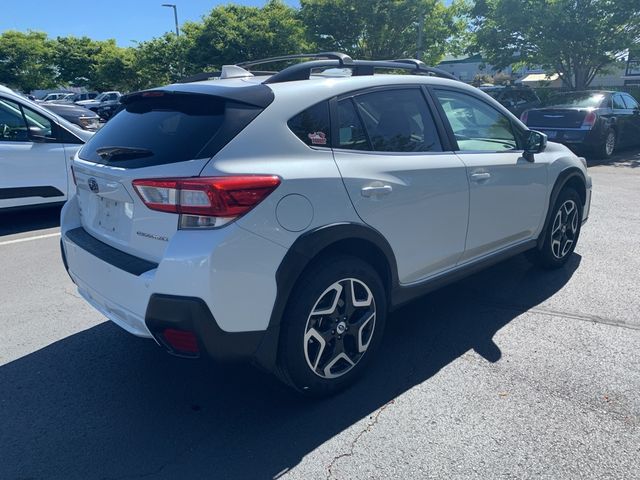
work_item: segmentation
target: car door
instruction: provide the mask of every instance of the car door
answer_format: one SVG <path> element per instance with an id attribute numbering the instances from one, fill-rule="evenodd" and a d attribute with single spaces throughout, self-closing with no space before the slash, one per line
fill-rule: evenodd
<path id="1" fill-rule="evenodd" d="M 632 134 L 633 110 L 628 108 L 627 107 L 620 92 L 612 95 L 613 111 L 613 115 L 615 118 L 617 128 L 616 137 L 616 145 L 619 147 L 629 146 L 632 142 Z"/>
<path id="2" fill-rule="evenodd" d="M 333 119 L 334 156 L 355 209 L 363 221 L 381 233 L 388 241 L 396 257 L 399 279 L 403 285 L 416 282 L 455 266 L 463 252 L 468 219 L 469 192 L 464 164 L 442 140 L 443 129 L 438 130 L 423 90 L 419 86 L 377 89 L 347 95 L 332 102 Z"/>
<path id="3" fill-rule="evenodd" d="M 636 100 L 630 95 L 622 92 L 622 98 L 629 112 L 631 112 L 628 118 L 628 125 L 627 125 L 629 133 L 627 139 L 629 140 L 628 145 L 640 145 L 640 106 Z"/>
<path id="4" fill-rule="evenodd" d="M 68 179 L 64 144 L 56 142 L 57 125 L 43 115 L 8 97 L 0 96 L 0 208 L 6 208 L 59 202 L 67 199 Z"/>
<path id="5" fill-rule="evenodd" d="M 523 151 L 519 148 L 521 141 L 511 118 L 494 106 L 478 96 L 460 89 L 433 89 L 441 114 L 447 121 L 447 127 L 455 142 L 456 153 L 466 166 L 470 190 L 469 224 L 462 264 L 533 238 L 543 220 L 547 195 L 547 164 L 539 159 L 532 162 L 523 158 Z"/>

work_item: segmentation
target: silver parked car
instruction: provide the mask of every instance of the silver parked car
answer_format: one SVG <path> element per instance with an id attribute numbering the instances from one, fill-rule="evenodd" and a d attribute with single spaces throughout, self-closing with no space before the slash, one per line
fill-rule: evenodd
<path id="1" fill-rule="evenodd" d="M 181 356 L 252 360 L 275 373 L 284 383 L 305 394 L 326 395 L 350 385 L 365 369 L 380 344 L 389 311 L 448 282 L 521 252 L 546 268 L 561 268 L 572 254 L 589 211 L 592 184 L 583 159 L 527 127 L 490 96 L 416 60 L 358 61 L 339 53 L 323 53 L 274 74 L 247 71 L 261 62 L 223 68 L 221 73 L 200 75 L 195 80 L 131 94 L 122 99 L 123 108 L 80 151 L 73 161 L 78 189 L 63 209 L 61 224 L 65 264 L 81 295 L 100 312 L 132 334 L 153 339 L 168 352 Z M 386 70 L 401 70 L 409 74 L 378 74 Z"/>

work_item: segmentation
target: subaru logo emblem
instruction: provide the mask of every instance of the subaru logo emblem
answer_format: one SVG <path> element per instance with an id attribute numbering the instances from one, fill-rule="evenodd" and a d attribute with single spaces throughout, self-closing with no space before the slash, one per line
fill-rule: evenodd
<path id="1" fill-rule="evenodd" d="M 99 191 L 99 186 L 95 178 L 92 177 L 88 179 L 88 185 L 90 190 L 94 193 L 98 193 Z"/>

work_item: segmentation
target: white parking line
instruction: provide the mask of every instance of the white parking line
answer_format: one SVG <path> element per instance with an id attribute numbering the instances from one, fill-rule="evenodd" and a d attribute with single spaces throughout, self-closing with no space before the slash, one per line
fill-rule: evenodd
<path id="1" fill-rule="evenodd" d="M 47 238 L 56 237 L 61 235 L 60 232 L 55 232 L 57 233 L 52 233 L 23 238 L 21 238 L 5 241 L 0 242 L 0 246 L 13 244 L 25 242 L 35 240 Z"/>

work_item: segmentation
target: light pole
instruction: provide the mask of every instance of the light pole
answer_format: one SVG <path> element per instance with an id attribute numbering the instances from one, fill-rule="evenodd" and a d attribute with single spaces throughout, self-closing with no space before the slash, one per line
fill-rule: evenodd
<path id="1" fill-rule="evenodd" d="M 174 4 L 162 4 L 163 7 L 168 7 L 173 8 L 174 12 L 176 36 L 179 36 L 178 15 L 177 17 L 177 6 Z"/>

